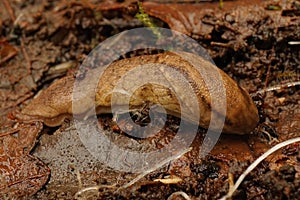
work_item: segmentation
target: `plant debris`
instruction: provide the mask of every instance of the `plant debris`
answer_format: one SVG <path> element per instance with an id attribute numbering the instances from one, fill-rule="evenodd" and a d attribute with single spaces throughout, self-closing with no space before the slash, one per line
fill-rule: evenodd
<path id="1" fill-rule="evenodd" d="M 141 3 L 144 14 L 150 17 L 153 26 L 167 27 L 186 34 L 197 40 L 209 53 L 219 67 L 249 92 L 257 106 L 260 118 L 259 125 L 251 134 L 242 136 L 222 135 L 217 144 L 207 157 L 200 159 L 199 152 L 206 130 L 199 128 L 197 136 L 191 146 L 192 150 L 178 158 L 169 162 L 146 174 L 124 190 L 117 189 L 137 179 L 138 174 L 120 172 L 109 168 L 95 160 L 83 145 L 72 122 L 64 121 L 61 127 L 56 128 L 42 127 L 41 122 L 16 122 L 10 118 L 10 112 L 19 112 L 31 102 L 34 96 L 49 86 L 53 81 L 62 77 L 74 75 L 78 67 L 94 47 L 111 36 L 126 30 L 143 26 L 142 22 L 135 17 L 139 10 L 137 2 L 132 0 L 118 1 L 72 0 L 68 1 L 50 0 L 16 1 L 0 0 L 0 199 L 17 198 L 44 199 L 72 199 L 76 197 L 84 199 L 218 199 L 227 194 L 240 175 L 261 155 L 279 143 L 300 136 L 300 103 L 299 99 L 300 33 L 299 0 L 277 1 L 223 1 L 221 10 L 219 1 L 206 2 L 194 1 L 168 1 L 146 0 Z M 293 143 L 269 156 L 245 177 L 233 195 L 232 199 L 298 199 L 300 194 L 300 164 L 299 143 Z M 141 140 L 123 134 L 112 119 L 112 115 L 99 115 L 97 126 L 104 126 L 102 133 L 121 147 L 137 151 L 146 151 L 163 147 L 173 138 L 178 126 L 178 118 L 168 116 L 166 126 L 157 135 Z M 176 176 L 180 181 L 170 185 L 156 180 L 167 179 Z M 130 51 L 126 57 L 139 53 Z M 129 45 L 124 41 L 118 41 L 120 45 Z M 120 119 L 126 127 L 126 119 Z"/>

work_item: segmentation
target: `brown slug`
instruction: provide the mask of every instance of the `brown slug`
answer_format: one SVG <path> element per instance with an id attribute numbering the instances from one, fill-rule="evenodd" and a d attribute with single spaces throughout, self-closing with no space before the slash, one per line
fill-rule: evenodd
<path id="1" fill-rule="evenodd" d="M 156 84 L 146 84 L 136 90 L 130 100 L 130 106 L 133 108 L 138 108 L 143 106 L 144 102 L 150 102 L 162 105 L 169 114 L 185 119 L 190 122 L 198 124 L 203 128 L 207 128 L 210 123 L 211 116 L 211 112 L 219 113 L 217 108 L 212 111 L 211 104 L 211 96 L 203 78 L 198 71 L 188 60 L 196 61 L 196 63 L 202 63 L 200 67 L 204 68 L 208 71 L 213 68 L 217 69 L 223 81 L 223 85 L 226 92 L 226 108 L 227 106 L 226 116 L 221 115 L 218 117 L 225 117 L 223 132 L 237 134 L 246 134 L 253 130 L 256 126 L 259 120 L 258 111 L 248 93 L 242 88 L 226 74 L 211 63 L 198 56 L 188 53 L 183 52 L 179 55 L 171 52 L 167 52 L 153 55 L 146 55 L 129 58 L 113 62 L 104 71 L 98 83 L 95 96 L 95 104 L 98 114 L 111 112 L 110 108 L 113 90 L 123 75 L 138 66 L 148 64 L 153 65 L 162 64 L 172 68 L 175 71 L 181 73 L 190 84 L 197 99 L 200 113 L 200 121 L 193 121 L 193 109 L 188 113 L 181 113 L 181 109 L 175 94 L 167 88 Z M 56 81 L 32 100 L 22 111 L 22 114 L 41 120 L 48 126 L 57 126 L 61 124 L 66 117 L 89 112 L 94 106 L 84 102 L 75 112 L 72 108 L 72 97 L 75 80 L 74 76 L 67 76 Z M 218 91 L 220 86 L 212 84 L 211 86 L 212 90 Z M 162 75 L 166 77 L 172 77 L 172 74 L 167 74 L 161 70 Z M 120 98 L 117 103 L 120 105 L 127 103 Z M 186 100 L 188 101 L 188 91 L 180 91 L 178 93 L 187 94 Z M 174 90 L 182 90 L 182 86 Z M 143 77 L 136 77 L 142 80 Z"/>

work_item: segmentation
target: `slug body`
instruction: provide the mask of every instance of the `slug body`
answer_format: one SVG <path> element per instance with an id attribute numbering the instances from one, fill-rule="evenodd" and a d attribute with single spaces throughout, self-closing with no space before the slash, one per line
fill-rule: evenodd
<path id="1" fill-rule="evenodd" d="M 130 99 L 130 108 L 141 108 L 147 102 L 162 105 L 169 114 L 185 119 L 190 122 L 199 124 L 201 127 L 208 128 L 211 118 L 211 113 L 214 112 L 221 118 L 225 118 L 223 132 L 237 134 L 246 134 L 253 130 L 256 126 L 259 120 L 258 111 L 248 93 L 242 88 L 226 74 L 211 63 L 198 56 L 188 53 L 182 52 L 180 55 L 168 52 L 154 55 L 146 55 L 115 61 L 107 67 L 99 79 L 96 89 L 94 94 L 87 95 L 93 97 L 94 104 L 83 99 L 79 107 L 75 111 L 72 107 L 73 91 L 75 80 L 74 76 L 68 76 L 54 82 L 50 87 L 43 91 L 26 107 L 22 110 L 22 114 L 27 115 L 42 120 L 47 126 L 56 126 L 61 124 L 65 117 L 87 113 L 95 106 L 98 114 L 111 112 L 112 99 L 112 95 L 117 84 L 122 81 L 121 77 L 128 72 L 139 66 L 147 64 L 151 67 L 159 64 L 165 65 L 182 74 L 189 83 L 193 91 L 185 91 L 179 86 L 172 89 L 156 84 L 146 84 L 134 91 Z M 211 91 L 218 91 L 220 86 L 216 85 L 212 82 L 209 90 L 202 76 L 197 69 L 197 67 L 208 71 L 217 70 L 223 82 L 226 96 L 226 113 L 219 112 L 218 107 L 212 109 L 211 102 Z M 194 116 L 194 109 L 190 108 L 189 112 L 182 112 L 180 105 L 175 93 L 182 97 L 186 107 L 190 105 L 189 101 L 191 92 L 195 94 L 197 99 L 200 115 L 200 120 L 196 122 Z M 173 74 L 162 70 L 158 75 L 172 83 Z M 127 103 L 122 98 L 118 98 L 113 104 L 120 106 Z M 192 65 L 188 60 L 194 61 L 201 66 Z M 142 75 L 135 79 L 144 79 Z M 214 128 L 213 122 L 210 128 Z M 144 76 L 149 76 L 145 73 Z M 82 89 L 87 91 L 87 88 Z M 209 77 L 213 79 L 216 77 Z"/>

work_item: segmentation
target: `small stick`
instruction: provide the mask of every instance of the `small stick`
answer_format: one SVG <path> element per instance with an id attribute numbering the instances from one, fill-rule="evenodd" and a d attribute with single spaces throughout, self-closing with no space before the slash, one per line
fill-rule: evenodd
<path id="1" fill-rule="evenodd" d="M 264 90 L 268 89 L 267 88 L 269 78 L 270 74 L 270 68 L 271 68 L 269 64 L 268 66 L 267 73 L 264 86 Z"/>
<path id="2" fill-rule="evenodd" d="M 292 87 L 299 85 L 300 85 L 300 81 L 294 81 L 296 82 L 291 82 L 280 85 L 273 86 L 260 90 L 259 89 L 256 93 L 255 91 L 255 94 L 268 92 L 278 90 L 287 88 Z"/>
<path id="3" fill-rule="evenodd" d="M 288 44 L 291 45 L 300 45 L 300 41 L 289 41 Z"/>
<path id="4" fill-rule="evenodd" d="M 14 22 L 16 19 L 16 18 L 12 9 L 8 1 L 6 0 L 2 0 L 2 2 L 4 5 L 7 11 L 10 16 L 10 17 Z"/>
<path id="5" fill-rule="evenodd" d="M 228 48 L 232 46 L 232 45 L 228 43 L 214 42 L 209 43 L 213 46 L 218 46 Z"/>
<path id="6" fill-rule="evenodd" d="M 25 60 L 27 64 L 28 72 L 29 75 L 31 72 L 31 63 L 30 59 L 28 55 L 25 47 L 24 36 L 22 35 L 20 39 L 20 46 L 22 47 L 20 47 Z M 16 19 L 16 18 L 8 0 L 2 0 L 2 2 L 8 13 L 12 21 L 15 23 Z"/>

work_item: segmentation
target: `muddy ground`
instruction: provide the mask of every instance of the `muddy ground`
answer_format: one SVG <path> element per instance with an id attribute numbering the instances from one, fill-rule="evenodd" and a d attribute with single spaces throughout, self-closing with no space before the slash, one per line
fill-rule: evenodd
<path id="1" fill-rule="evenodd" d="M 155 26 L 169 28 L 185 33 L 199 42 L 208 52 L 218 67 L 222 69 L 250 93 L 259 111 L 260 121 L 256 129 L 248 135 L 222 135 L 214 149 L 203 159 L 199 158 L 199 147 L 205 135 L 205 130 L 200 128 L 189 152 L 146 175 L 132 185 L 124 187 L 139 174 L 121 172 L 108 167 L 97 161 L 82 144 L 73 121 L 65 121 L 62 126 L 51 128 L 37 122 L 13 121 L 10 113 L 20 111 L 42 90 L 48 87 L 53 81 L 69 74 L 75 74 L 77 69 L 93 48 L 108 37 L 129 29 L 146 26 L 143 21 L 134 16 L 142 10 L 135 1 L 106 1 L 78 0 L 63 1 L 49 0 L 13 1 L 1 0 L 0 5 L 0 118 L 1 131 L 0 199 L 74 199 L 77 192 L 77 199 L 185 199 L 175 192 L 184 191 L 190 199 L 218 199 L 227 193 L 230 186 L 256 158 L 276 144 L 292 138 L 300 137 L 300 100 L 299 96 L 300 50 L 300 2 L 295 0 L 286 1 L 224 1 L 222 10 L 219 2 L 206 2 L 188 1 L 161 3 L 154 1 L 143 1 L 143 11 L 149 14 Z M 300 199 L 300 143 L 294 143 L 279 150 L 266 159 L 248 175 L 235 193 L 232 199 Z M 112 115 L 98 115 L 99 124 L 104 128 L 103 134 L 119 145 L 125 145 L 132 150 L 147 149 L 164 146 L 174 135 L 179 119 L 169 116 L 167 125 L 156 136 L 143 140 L 129 137 L 117 128 L 112 120 Z M 170 184 L 159 180 L 162 179 L 172 180 Z M 141 53 L 132 52 L 127 58 Z"/>

